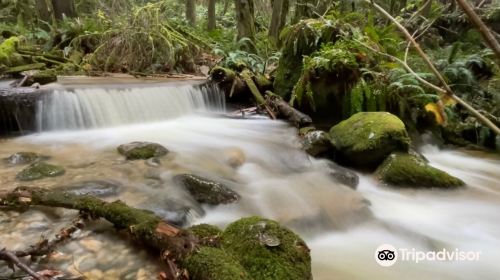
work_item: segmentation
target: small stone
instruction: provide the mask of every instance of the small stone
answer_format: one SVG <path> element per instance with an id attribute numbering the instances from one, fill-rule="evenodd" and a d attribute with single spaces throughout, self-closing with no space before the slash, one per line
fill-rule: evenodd
<path id="1" fill-rule="evenodd" d="M 131 142 L 131 143 L 120 145 L 117 149 L 119 153 L 125 156 L 127 160 L 150 159 L 150 158 L 159 157 L 163 156 L 169 153 L 168 149 L 159 144 L 155 143 L 147 142 Z"/>
<path id="2" fill-rule="evenodd" d="M 40 155 L 36 153 L 32 152 L 19 152 L 14 154 L 13 154 L 7 158 L 4 159 L 5 162 L 10 165 L 15 165 L 30 164 L 35 162 L 35 161 L 47 159 L 50 157 Z"/>
<path id="3" fill-rule="evenodd" d="M 40 179 L 47 177 L 54 177 L 63 175 L 65 172 L 64 168 L 59 166 L 53 165 L 43 162 L 35 162 L 27 167 L 17 174 L 16 178 L 21 181 L 30 181 Z"/>
<path id="4" fill-rule="evenodd" d="M 224 154 L 225 160 L 227 164 L 233 168 L 236 168 L 241 166 L 245 163 L 246 159 L 244 152 L 240 149 L 236 148 L 225 149 Z"/>
<path id="5" fill-rule="evenodd" d="M 280 240 L 276 236 L 270 235 L 266 233 L 262 233 L 258 235 L 259 239 L 260 242 L 265 245 L 269 247 L 276 247 L 280 245 L 281 244 Z"/>
<path id="6" fill-rule="evenodd" d="M 101 250 L 103 246 L 103 243 L 100 241 L 93 239 L 85 239 L 80 241 L 81 245 L 85 247 L 88 251 L 95 252 L 97 252 Z"/>
<path id="7" fill-rule="evenodd" d="M 238 201 L 240 197 L 238 194 L 222 184 L 217 182 L 215 182 L 203 177 L 191 174 L 180 174 L 182 175 L 177 175 L 173 178 L 175 182 L 183 186 L 190 192 L 194 199 L 200 203 L 204 203 L 213 205 L 226 204 L 233 203 Z"/>

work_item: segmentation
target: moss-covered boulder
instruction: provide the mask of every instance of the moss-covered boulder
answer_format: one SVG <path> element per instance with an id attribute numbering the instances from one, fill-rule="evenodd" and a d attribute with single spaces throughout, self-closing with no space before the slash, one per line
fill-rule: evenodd
<path id="1" fill-rule="evenodd" d="M 43 162 L 35 162 L 27 167 L 17 174 L 16 178 L 21 181 L 30 181 L 40 179 L 47 177 L 54 177 L 63 175 L 65 173 L 65 169 L 59 166 L 53 165 Z"/>
<path id="2" fill-rule="evenodd" d="M 208 224 L 199 224 L 189 227 L 187 230 L 193 234 L 197 237 L 201 239 L 208 238 L 221 235 L 222 231 L 222 230 L 215 226 Z"/>
<path id="3" fill-rule="evenodd" d="M 297 235 L 290 230 L 281 226 L 278 222 L 257 217 L 250 217 L 241 219 L 229 225 L 222 234 L 222 248 L 227 252 L 234 256 L 252 279 L 267 280 L 275 279 L 302 280 L 312 279 L 311 266 L 310 251 L 305 242 Z"/>
<path id="4" fill-rule="evenodd" d="M 331 128 L 330 133 L 331 142 L 335 148 L 339 160 L 347 164 L 365 168 L 371 168 L 375 167 L 379 164 L 391 153 L 397 151 L 407 152 L 410 144 L 410 140 L 404 124 L 398 117 L 386 112 L 362 112 L 354 115 Z"/>
<path id="5" fill-rule="evenodd" d="M 169 152 L 166 148 L 161 145 L 156 143 L 146 142 L 133 142 L 121 145 L 117 148 L 118 152 L 126 157 L 126 159 L 131 160 L 147 159 L 155 157 L 160 157 L 165 155 Z"/>
<path id="6" fill-rule="evenodd" d="M 200 247 L 196 253 L 189 257 L 184 261 L 184 265 L 189 271 L 191 279 L 196 280 L 249 280 L 253 279 L 248 274 L 241 264 L 230 254 L 229 254 L 224 250 L 219 248 L 205 247 Z M 279 278 L 271 278 L 275 280 Z M 265 279 L 271 279 L 270 277 Z"/>
<path id="7" fill-rule="evenodd" d="M 191 174 L 182 174 L 174 176 L 173 180 L 178 184 L 186 188 L 196 201 L 200 203 L 204 203 L 213 205 L 226 204 L 237 202 L 239 200 L 240 196 L 235 192 L 226 186 L 222 184 L 203 177 Z"/>
<path id="8" fill-rule="evenodd" d="M 385 183 L 392 186 L 403 187 L 432 188 L 455 188 L 466 185 L 463 181 L 443 171 L 431 166 L 421 157 L 412 154 L 400 153 L 393 153 L 380 165 L 376 172 L 378 178 Z"/>
<path id="9" fill-rule="evenodd" d="M 33 163 L 37 161 L 44 160 L 48 159 L 50 157 L 45 156 L 32 152 L 19 152 L 13 154 L 7 158 L 4 159 L 5 162 L 10 165 L 18 165 L 29 164 Z"/>

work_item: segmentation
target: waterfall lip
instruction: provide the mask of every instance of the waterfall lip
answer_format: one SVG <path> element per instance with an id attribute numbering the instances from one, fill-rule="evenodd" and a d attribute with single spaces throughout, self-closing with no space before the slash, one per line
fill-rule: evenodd
<path id="1" fill-rule="evenodd" d="M 196 76 L 185 78 L 135 78 L 132 76 L 122 76 L 100 77 L 74 76 L 63 76 L 58 78 L 58 82 L 52 84 L 46 85 L 46 88 L 68 90 L 86 88 L 128 88 L 159 87 L 163 86 L 167 87 L 171 87 L 189 85 L 202 85 L 207 83 L 206 77 Z"/>
<path id="2" fill-rule="evenodd" d="M 36 113 L 37 118 L 36 122 L 38 131 L 75 130 L 112 127 L 135 123 L 154 122 L 174 118 L 188 114 L 204 112 L 225 112 L 224 94 L 214 85 L 199 81 L 187 81 L 180 83 L 164 83 L 112 85 L 93 87 L 54 88 L 50 94 L 45 94 L 37 104 Z"/>

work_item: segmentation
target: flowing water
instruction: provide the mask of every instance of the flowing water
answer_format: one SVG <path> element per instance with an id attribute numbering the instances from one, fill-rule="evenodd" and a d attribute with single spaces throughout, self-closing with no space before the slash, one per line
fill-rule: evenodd
<path id="1" fill-rule="evenodd" d="M 187 216 L 188 224 L 209 223 L 224 226 L 240 217 L 258 215 L 278 220 L 302 235 L 311 248 L 314 279 L 498 279 L 500 275 L 500 199 L 500 157 L 465 151 L 444 151 L 430 145 L 422 147 L 422 151 L 432 164 L 464 180 L 469 186 L 460 191 L 400 190 L 380 186 L 370 175 L 360 174 L 360 184 L 357 191 L 335 182 L 329 177 L 328 161 L 311 158 L 300 150 L 296 130 L 282 122 L 263 119 L 231 119 L 222 116 L 224 100 L 215 98 L 216 89 L 185 86 L 156 85 L 137 88 L 101 88 L 60 90 L 42 100 L 38 113 L 40 133 L 17 138 L 0 140 L 0 157 L 4 158 L 15 152 L 32 151 L 52 157 L 47 161 L 66 167 L 65 176 L 24 183 L 15 180 L 15 174 L 24 167 L 3 165 L 0 171 L 0 189 L 8 190 L 20 185 L 51 187 L 89 180 L 109 180 L 121 186 L 109 200 L 120 199 L 131 205 L 149 209 L 170 219 L 181 209 L 190 209 Z M 133 247 L 115 234 L 109 224 L 95 222 L 82 231 L 76 240 L 64 245 L 49 263 L 55 267 L 86 275 L 93 279 L 153 279 L 161 268 L 145 252 Z M 39 208 L 24 213 L 0 212 L 0 248 L 21 249 L 39 240 L 41 231 L 48 238 L 67 223 L 77 214 L 69 210 Z M 200 205 L 171 180 L 174 175 L 187 172 L 200 175 L 225 183 L 243 197 L 238 204 L 211 207 Z M 449 261 L 399 262 L 388 268 L 379 266 L 374 259 L 375 248 L 385 243 L 398 247 L 425 251 L 446 249 L 482 252 L 479 261 Z M 116 146 L 133 141 L 148 141 L 160 143 L 171 151 L 159 164 L 146 161 L 125 161 L 116 151 Z"/>

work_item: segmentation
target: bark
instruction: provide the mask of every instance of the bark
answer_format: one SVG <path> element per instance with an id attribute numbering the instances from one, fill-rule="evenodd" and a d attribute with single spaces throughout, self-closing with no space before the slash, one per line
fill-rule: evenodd
<path id="1" fill-rule="evenodd" d="M 211 31 L 215 29 L 216 27 L 216 0 L 209 0 L 208 5 L 208 28 L 207 26 L 208 31 Z"/>
<path id="2" fill-rule="evenodd" d="M 303 113 L 296 109 L 291 106 L 280 97 L 270 92 L 266 92 L 267 96 L 266 103 L 273 111 L 278 112 L 277 116 L 282 119 L 284 119 L 295 125 L 300 127 L 303 126 L 308 125 L 312 123 L 311 117 Z"/>
<path id="3" fill-rule="evenodd" d="M 497 57 L 497 63 L 500 67 L 500 45 L 491 31 L 481 19 L 467 1 L 463 0 L 456 0 L 456 1 L 466 14 L 473 25 L 478 29 L 487 45 L 490 47 Z"/>
<path id="4" fill-rule="evenodd" d="M 52 20 L 52 3 L 48 0 L 36 0 L 36 7 L 37 13 L 39 18 L 44 21 L 50 23 Z"/>
<path id="5" fill-rule="evenodd" d="M 74 0 L 52 0 L 52 4 L 55 17 L 59 20 L 63 19 L 64 16 L 71 18 L 73 18 L 77 16 L 74 3 Z"/>
<path id="6" fill-rule="evenodd" d="M 239 40 L 243 38 L 249 38 L 254 43 L 256 33 L 255 26 L 254 9 L 254 5 L 253 0 L 235 0 L 235 10 L 237 25 L 237 39 Z"/>
<path id="7" fill-rule="evenodd" d="M 196 1 L 194 0 L 186 0 L 186 11 L 185 9 L 186 14 L 186 18 L 190 25 L 193 26 L 196 24 Z"/>
<path id="8" fill-rule="evenodd" d="M 316 17 L 318 16 L 314 13 L 314 9 L 317 5 L 319 0 L 297 0 L 295 6 L 295 14 L 292 23 L 296 23 L 303 19 Z"/>
<path id="9" fill-rule="evenodd" d="M 288 13 L 289 5 L 289 0 L 274 0 L 273 7 L 271 22 L 269 28 L 269 37 L 275 44 L 279 46 L 279 36 L 286 22 L 286 18 Z"/>

